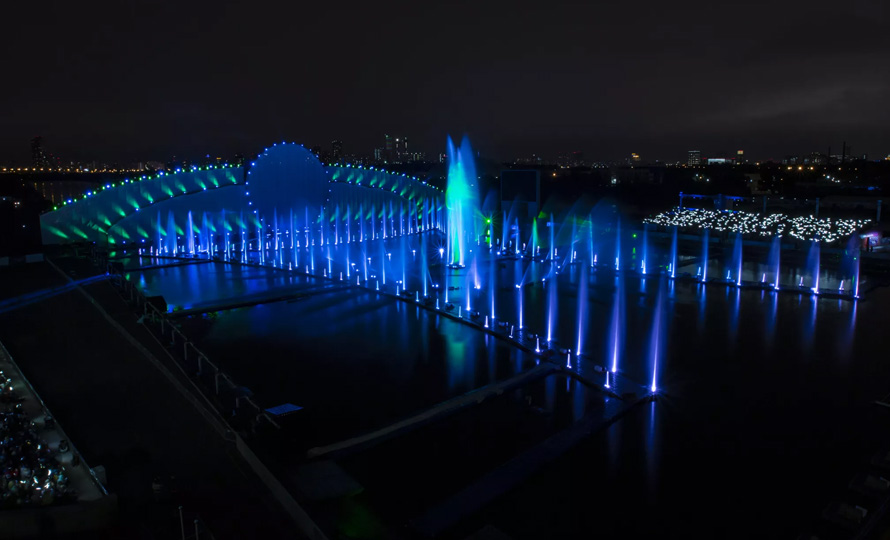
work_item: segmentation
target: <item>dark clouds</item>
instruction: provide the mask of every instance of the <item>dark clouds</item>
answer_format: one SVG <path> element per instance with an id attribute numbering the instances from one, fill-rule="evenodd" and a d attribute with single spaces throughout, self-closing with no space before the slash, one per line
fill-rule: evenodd
<path id="1" fill-rule="evenodd" d="M 300 2 L 48 2 L 5 7 L 2 62 L 0 160 L 27 160 L 29 137 L 42 133 L 54 154 L 73 158 L 148 159 L 255 151 L 268 142 L 286 139 L 321 145 L 340 137 L 348 150 L 368 154 L 385 132 L 407 135 L 427 152 L 440 151 L 446 133 L 469 132 L 483 152 L 500 157 L 581 149 L 592 158 L 614 159 L 635 151 L 647 158 L 680 159 L 690 147 L 713 153 L 745 148 L 748 154 L 766 157 L 836 147 L 845 139 L 859 152 L 889 153 L 890 38 L 887 9 L 881 0 L 865 0 L 849 3 L 778 2 L 600 3 L 473 4 Z"/>

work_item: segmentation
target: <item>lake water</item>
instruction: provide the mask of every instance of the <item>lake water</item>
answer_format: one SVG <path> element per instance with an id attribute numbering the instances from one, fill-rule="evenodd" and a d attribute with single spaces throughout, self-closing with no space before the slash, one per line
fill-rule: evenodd
<path id="1" fill-rule="evenodd" d="M 626 275 L 620 281 L 611 270 L 588 271 L 577 265 L 564 265 L 558 279 L 555 309 L 549 311 L 548 263 L 479 258 L 479 279 L 468 269 L 449 271 L 435 261 L 436 245 L 430 244 L 429 288 L 461 287 L 448 292 L 454 305 L 488 314 L 493 300 L 497 318 L 518 326 L 520 293 L 525 327 L 543 336 L 549 327 L 560 347 L 576 349 L 580 325 L 583 358 L 572 367 L 593 381 L 603 380 L 595 365 L 608 365 L 613 343 L 613 305 L 618 289 L 624 302 L 619 363 L 620 377 L 647 386 L 653 371 L 653 326 L 660 317 L 658 401 L 639 407 L 605 431 L 596 434 L 450 532 L 455 538 L 489 522 L 516 538 L 581 534 L 739 537 L 744 536 L 793 536 L 819 524 L 819 513 L 828 502 L 845 498 L 846 484 L 888 440 L 886 418 L 870 402 L 890 392 L 890 377 L 884 332 L 888 291 L 874 288 L 858 302 Z M 419 240 L 381 247 L 339 247 L 331 260 L 361 261 L 374 251 L 364 287 L 343 287 L 348 283 L 294 275 L 282 270 L 213 262 L 139 270 L 151 261 L 127 261 L 130 277 L 149 294 L 162 294 L 170 306 L 210 308 L 239 299 L 293 295 L 292 299 L 221 311 L 213 317 L 182 318 L 183 329 L 203 351 L 268 406 L 289 402 L 303 407 L 288 428 L 298 430 L 301 447 L 327 444 L 384 426 L 476 388 L 507 379 L 536 365 L 536 356 L 463 323 L 372 290 L 388 272 L 385 290 L 392 293 L 400 272 L 411 290 L 422 290 Z M 355 523 L 356 515 L 375 514 L 395 529 L 485 472 L 602 407 L 602 396 L 563 376 L 551 375 L 468 411 L 342 460 L 341 466 L 367 488 L 365 492 L 333 513 L 338 524 Z M 587 280 L 586 317 L 578 324 L 580 280 Z M 374 536 L 374 529 L 342 525 L 341 534 Z M 372 261 L 413 249 L 415 253 L 382 266 Z M 750 261 L 744 269 L 755 281 L 761 267 Z M 791 277 L 806 273 L 789 266 Z"/>

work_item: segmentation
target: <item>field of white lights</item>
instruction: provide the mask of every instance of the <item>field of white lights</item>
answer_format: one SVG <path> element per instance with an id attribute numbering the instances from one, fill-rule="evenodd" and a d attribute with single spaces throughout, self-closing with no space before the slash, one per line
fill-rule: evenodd
<path id="1" fill-rule="evenodd" d="M 644 220 L 645 223 L 668 227 L 674 226 L 691 229 L 708 229 L 719 232 L 740 232 L 747 235 L 758 235 L 767 237 L 788 235 L 801 240 L 809 241 L 814 240 L 829 243 L 846 238 L 869 223 L 868 219 L 843 219 L 817 218 L 810 216 L 793 218 L 780 213 L 766 215 L 741 211 L 719 211 L 699 209 L 675 209 L 668 212 L 663 212 Z"/>

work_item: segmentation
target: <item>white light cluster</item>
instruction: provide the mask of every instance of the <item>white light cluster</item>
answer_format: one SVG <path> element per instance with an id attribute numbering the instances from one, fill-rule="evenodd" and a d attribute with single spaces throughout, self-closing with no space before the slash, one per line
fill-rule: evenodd
<path id="1" fill-rule="evenodd" d="M 810 216 L 793 218 L 781 213 L 767 215 L 741 211 L 717 211 L 701 209 L 675 209 L 669 212 L 663 212 L 649 218 L 644 219 L 644 223 L 669 227 L 673 226 L 700 229 L 708 229 L 719 232 L 730 231 L 750 235 L 757 235 L 769 237 L 789 235 L 795 238 L 806 241 L 815 240 L 829 243 L 848 237 L 868 224 L 871 220 L 861 219 L 843 219 L 817 218 Z"/>

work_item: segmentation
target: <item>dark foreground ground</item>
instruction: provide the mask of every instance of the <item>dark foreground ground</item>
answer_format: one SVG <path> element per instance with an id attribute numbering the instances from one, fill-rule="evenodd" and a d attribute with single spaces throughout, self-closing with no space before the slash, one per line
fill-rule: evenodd
<path id="1" fill-rule="evenodd" d="M 86 278 L 98 272 L 87 259 L 64 258 L 56 261 L 73 280 L 84 280 L 84 288 L 145 347 L 135 345 L 102 315 L 101 311 L 46 262 L 0 268 L 0 339 L 92 467 L 103 465 L 107 471 L 107 488 L 119 497 L 120 519 L 116 524 L 90 538 L 180 538 L 178 505 L 185 509 L 187 534 L 194 535 L 194 519 L 200 519 L 203 538 L 249 538 L 297 538 L 293 523 L 219 433 L 151 361 L 163 358 L 164 352 L 141 327 L 111 284 L 103 279 L 90 282 Z M 164 488 L 159 497 L 152 490 L 153 477 L 162 476 Z"/>

